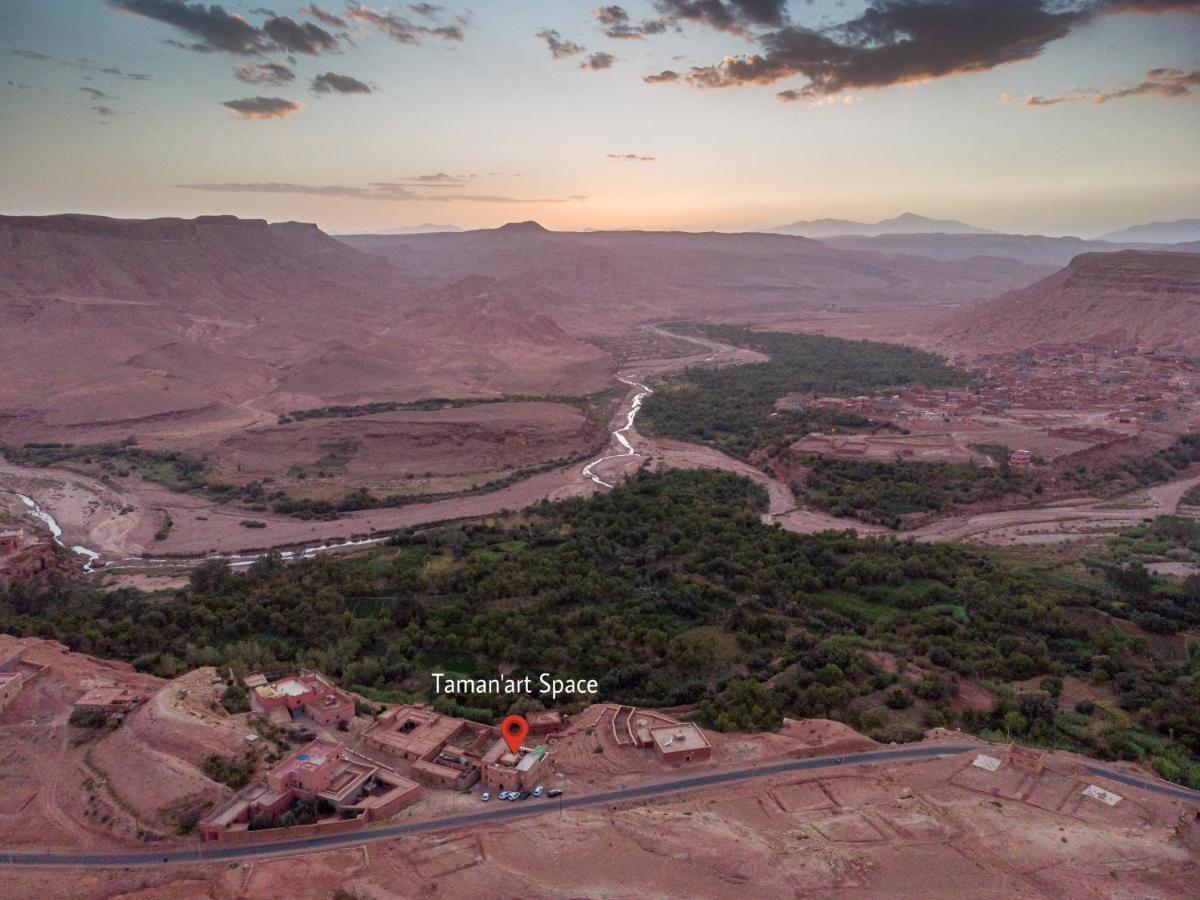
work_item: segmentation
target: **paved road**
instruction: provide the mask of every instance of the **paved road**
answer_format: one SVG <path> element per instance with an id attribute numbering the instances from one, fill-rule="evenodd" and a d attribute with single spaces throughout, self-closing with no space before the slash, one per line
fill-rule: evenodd
<path id="1" fill-rule="evenodd" d="M 365 843 L 478 825 L 488 825 L 578 808 L 643 800 L 690 790 L 789 773 L 848 765 L 879 764 L 932 758 L 980 750 L 987 746 L 976 742 L 872 751 L 841 756 L 790 760 L 755 767 L 704 774 L 592 794 L 563 797 L 559 801 L 533 800 L 512 803 L 496 801 L 480 811 L 409 823 L 396 824 L 346 833 L 245 845 L 200 844 L 188 849 L 135 852 L 84 853 L 76 852 L 0 851 L 0 863 L 18 867 L 76 868 L 115 868 L 189 864 L 200 862 L 235 862 L 248 859 L 287 856 L 358 846 Z M 1093 775 L 1177 798 L 1200 803 L 1200 792 L 1113 772 L 1097 766 L 1083 766 Z"/>
<path id="2" fill-rule="evenodd" d="M 1081 767 L 1092 775 L 1176 799 L 1200 803 L 1200 792 L 1183 787 L 1164 782 L 1151 781 L 1111 770 L 1095 765 L 1084 763 Z"/>

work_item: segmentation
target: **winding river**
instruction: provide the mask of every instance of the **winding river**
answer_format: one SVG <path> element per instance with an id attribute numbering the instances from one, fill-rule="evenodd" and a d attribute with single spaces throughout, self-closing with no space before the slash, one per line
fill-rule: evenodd
<path id="1" fill-rule="evenodd" d="M 610 460 L 630 457 L 639 455 L 625 435 L 633 426 L 637 415 L 645 398 L 653 392 L 648 386 L 623 375 L 618 375 L 616 379 L 638 390 L 631 402 L 624 427 L 612 431 L 613 438 L 624 448 L 624 452 L 603 456 L 583 466 L 582 474 L 601 486 L 612 488 L 614 485 L 595 474 L 595 467 Z"/>
<path id="2" fill-rule="evenodd" d="M 30 514 L 44 523 L 50 532 L 53 540 L 58 546 L 63 547 L 67 546 L 62 539 L 62 528 L 54 517 L 40 506 L 32 497 L 18 492 L 11 492 L 5 491 L 5 493 L 12 493 L 19 498 L 30 511 Z M 93 571 L 96 563 L 100 558 L 99 553 L 81 545 L 74 545 L 69 548 L 73 553 L 85 557 L 87 561 L 84 567 L 84 571 Z"/>

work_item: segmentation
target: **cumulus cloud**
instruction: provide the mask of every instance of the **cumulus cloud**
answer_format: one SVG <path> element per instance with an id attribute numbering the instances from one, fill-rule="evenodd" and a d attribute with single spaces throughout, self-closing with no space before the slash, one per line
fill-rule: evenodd
<path id="1" fill-rule="evenodd" d="M 258 63 L 248 62 L 235 67 L 234 74 L 239 81 L 250 84 L 268 84 L 278 86 L 294 81 L 295 75 L 289 66 L 280 62 L 274 62 Z"/>
<path id="2" fill-rule="evenodd" d="M 269 19 L 263 24 L 263 32 L 285 51 L 310 55 L 316 55 L 322 52 L 337 50 L 339 42 L 335 36 L 319 26 L 309 22 L 299 22 L 287 16 L 282 16 Z"/>
<path id="3" fill-rule="evenodd" d="M 564 39 L 558 31 L 553 29 L 543 29 L 537 32 L 535 36 L 544 40 L 554 60 L 564 59 L 584 52 L 585 48 L 580 44 Z"/>
<path id="4" fill-rule="evenodd" d="M 404 182 L 377 182 L 362 186 L 330 185 L 309 185 L 274 182 L 240 182 L 236 183 L 206 183 L 176 185 L 181 188 L 213 192 L 291 194 L 346 197 L 356 199 L 396 202 L 424 201 L 429 202 L 461 202 L 507 204 L 553 204 L 582 202 L 586 200 L 586 195 L 575 194 L 562 197 L 522 197 L 488 194 L 423 194 L 413 190 Z"/>
<path id="5" fill-rule="evenodd" d="M 644 76 L 642 80 L 646 83 L 652 84 L 677 82 L 683 77 L 680 73 L 673 70 L 663 70 L 661 72 Z"/>
<path id="6" fill-rule="evenodd" d="M 261 53 L 265 48 L 262 33 L 241 16 L 228 13 L 219 5 L 205 5 L 201 3 L 186 3 L 179 0 L 109 0 L 109 5 L 118 10 L 158 21 L 174 27 L 193 40 L 190 44 L 173 42 L 178 45 L 201 52 L 225 52 L 241 55 L 253 55 Z"/>
<path id="7" fill-rule="evenodd" d="M 601 70 L 611 68 L 617 59 L 614 55 L 600 51 L 590 54 L 584 62 L 580 63 L 580 68 L 596 70 Z"/>
<path id="8" fill-rule="evenodd" d="M 1027 96 L 1021 104 L 1028 107 L 1048 107 L 1065 103 L 1082 102 L 1102 104 L 1115 100 L 1137 97 L 1147 97 L 1163 99 L 1193 99 L 1200 95 L 1195 92 L 1200 89 L 1200 70 L 1184 70 L 1176 68 L 1157 68 L 1147 71 L 1145 79 L 1140 82 L 1109 90 L 1101 90 L 1094 88 L 1080 88 L 1061 95 L 1049 96 Z M 1009 103 L 1014 98 L 1005 94 L 1001 99 Z"/>
<path id="9" fill-rule="evenodd" d="M 622 154 L 615 154 L 609 153 L 606 158 L 613 160 L 644 162 L 652 162 L 657 159 L 653 156 L 647 156 L 630 153 Z"/>
<path id="10" fill-rule="evenodd" d="M 348 94 L 368 94 L 373 92 L 373 88 L 369 85 L 352 77 L 332 72 L 327 72 L 314 77 L 310 88 L 315 92 L 325 94 L 331 93 Z"/>
<path id="11" fill-rule="evenodd" d="M 283 118 L 300 112 L 303 107 L 297 102 L 283 98 L 256 96 L 254 97 L 225 101 L 220 104 L 237 113 L 240 119 L 266 119 Z"/>
<path id="12" fill-rule="evenodd" d="M 422 36 L 436 37 L 449 41 L 462 41 L 464 37 L 464 27 L 467 21 L 466 16 L 460 16 L 449 22 L 440 20 L 430 25 L 422 25 L 391 12 L 380 12 L 372 9 L 359 2 L 352 2 L 345 18 L 371 25 L 395 41 L 408 44 L 419 44 Z M 421 7 L 420 15 L 436 18 L 442 10 L 432 4 L 413 4 L 408 8 Z"/>
<path id="13" fill-rule="evenodd" d="M 107 118 L 117 114 L 115 109 L 105 105 L 92 105 L 91 110 L 97 113 L 102 118 Z"/>

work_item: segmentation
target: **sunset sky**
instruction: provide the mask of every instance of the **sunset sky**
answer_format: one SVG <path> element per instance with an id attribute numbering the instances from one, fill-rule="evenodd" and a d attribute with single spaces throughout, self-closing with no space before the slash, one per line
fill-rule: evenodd
<path id="1" fill-rule="evenodd" d="M 75 211 L 130 217 L 218 213 L 316 222 L 331 231 L 378 230 L 429 222 L 481 228 L 529 218 L 562 230 L 600 227 L 753 229 L 824 216 L 876 220 L 907 211 L 1009 231 L 1092 235 L 1134 223 L 1200 215 L 1200 0 L 627 0 L 618 6 L 568 0 L 471 0 L 428 3 L 262 0 L 215 5 L 163 0 L 0 0 L 0 212 L 34 214 Z"/>

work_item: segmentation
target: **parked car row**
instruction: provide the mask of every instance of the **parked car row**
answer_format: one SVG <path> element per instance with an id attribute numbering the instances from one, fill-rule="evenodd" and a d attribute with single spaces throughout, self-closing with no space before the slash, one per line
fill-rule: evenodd
<path id="1" fill-rule="evenodd" d="M 526 799 L 532 796 L 536 798 L 543 796 L 543 793 L 548 797 L 552 798 L 560 796 L 563 792 L 560 788 L 552 788 L 545 792 L 542 785 L 538 785 L 531 791 L 514 791 L 502 790 L 498 792 L 497 796 L 499 800 L 509 801 L 522 800 Z M 491 793 L 484 791 L 481 796 L 481 802 L 489 802 L 491 798 Z"/>

